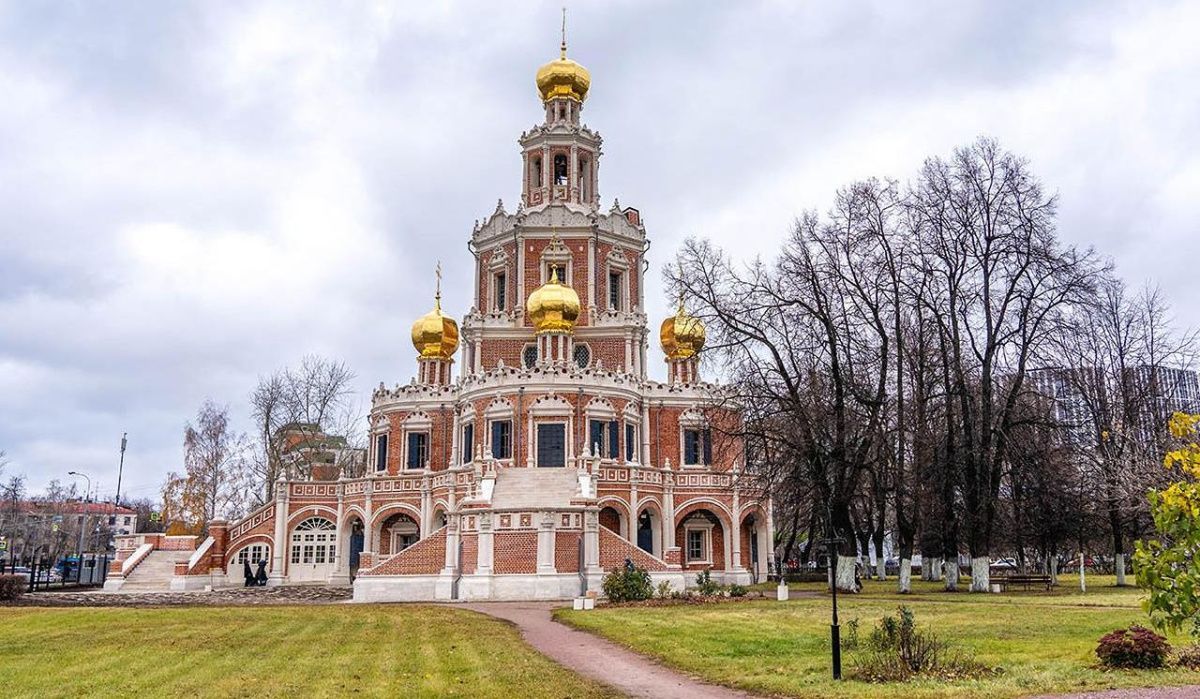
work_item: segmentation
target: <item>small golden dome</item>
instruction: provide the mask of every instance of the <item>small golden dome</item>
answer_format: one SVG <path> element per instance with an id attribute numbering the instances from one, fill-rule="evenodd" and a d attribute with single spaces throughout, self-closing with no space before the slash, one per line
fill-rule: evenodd
<path id="1" fill-rule="evenodd" d="M 435 296 L 435 304 L 433 310 L 418 319 L 412 326 L 411 339 L 421 358 L 450 359 L 458 347 L 459 339 L 459 329 L 456 321 L 442 313 L 440 306 L 440 293 Z"/>
<path id="2" fill-rule="evenodd" d="M 566 57 L 566 40 L 561 44 L 560 58 L 540 67 L 536 75 L 536 84 L 544 103 L 558 97 L 565 97 L 580 102 L 584 101 L 590 86 L 590 74 L 582 65 Z"/>
<path id="3" fill-rule="evenodd" d="M 526 305 L 526 312 L 538 333 L 549 332 L 572 332 L 580 312 L 580 300 L 574 289 L 560 283 L 555 265 L 549 281 L 534 291 L 528 298 Z"/>
<path id="4" fill-rule="evenodd" d="M 704 326 L 701 320 L 687 314 L 684 309 L 683 301 L 681 296 L 676 314 L 664 320 L 660 328 L 660 339 L 662 347 L 668 359 L 685 359 L 695 356 L 703 347 L 706 339 Z"/>

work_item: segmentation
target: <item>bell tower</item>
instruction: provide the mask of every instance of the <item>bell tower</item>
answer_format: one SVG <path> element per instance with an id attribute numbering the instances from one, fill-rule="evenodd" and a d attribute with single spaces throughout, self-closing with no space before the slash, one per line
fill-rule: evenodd
<path id="1" fill-rule="evenodd" d="M 525 207 L 535 207 L 554 202 L 574 203 L 595 209 L 598 204 L 597 176 L 601 137 L 581 124 L 580 116 L 590 85 L 590 75 L 586 68 L 567 57 L 564 10 L 563 31 L 559 58 L 541 66 L 536 75 L 536 85 L 545 109 L 545 122 L 520 136 L 524 172 L 522 194 Z"/>

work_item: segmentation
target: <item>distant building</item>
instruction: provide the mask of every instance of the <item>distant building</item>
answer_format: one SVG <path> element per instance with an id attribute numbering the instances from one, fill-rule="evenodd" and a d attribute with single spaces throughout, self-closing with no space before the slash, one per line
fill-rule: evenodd
<path id="1" fill-rule="evenodd" d="M 19 558 L 31 553 L 33 548 L 57 538 L 63 538 L 60 549 L 64 551 L 75 551 L 79 544 L 79 533 L 82 529 L 84 550 L 91 552 L 101 552 L 113 547 L 115 537 L 135 533 L 138 528 L 138 514 L 135 510 L 110 503 L 72 500 L 63 502 L 27 500 L 18 502 L 15 508 L 5 505 L 1 535 L 5 536 L 8 553 Z"/>

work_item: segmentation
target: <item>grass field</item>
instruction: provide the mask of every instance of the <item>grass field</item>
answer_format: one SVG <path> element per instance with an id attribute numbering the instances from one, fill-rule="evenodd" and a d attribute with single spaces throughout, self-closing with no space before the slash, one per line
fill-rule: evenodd
<path id="1" fill-rule="evenodd" d="M 918 626 L 930 629 L 959 647 L 975 650 L 978 660 L 1003 672 L 984 680 L 928 681 L 881 685 L 850 680 L 837 684 L 831 682 L 829 636 L 830 602 L 819 583 L 800 585 L 801 589 L 823 592 L 819 597 L 779 603 L 772 600 L 713 605 L 648 608 L 604 608 L 591 612 L 558 611 L 555 618 L 655 657 L 673 666 L 711 681 L 762 693 L 804 697 L 1011 697 L 1041 693 L 1174 684 L 1200 684 L 1200 673 L 1176 670 L 1144 671 L 1105 671 L 1097 667 L 1094 649 L 1099 636 L 1115 628 L 1148 621 L 1139 604 L 1142 594 L 1136 589 L 1114 587 L 1112 578 L 1090 577 L 1086 595 L 1066 585 L 1053 592 L 1021 592 L 992 595 L 941 592 L 940 584 L 914 582 L 915 594 L 902 596 L 893 593 L 895 582 L 867 582 L 863 594 L 838 596 L 844 639 L 849 621 L 858 618 L 863 640 L 878 619 L 904 603 L 914 610 Z M 847 675 L 854 669 L 853 651 L 843 658 Z M 1171 637 L 1172 642 L 1186 642 L 1187 638 Z M 1078 582 L 1064 575 L 1063 582 Z"/>
<path id="2" fill-rule="evenodd" d="M 155 696 L 232 696 L 261 697 L 366 696 L 573 697 L 612 696 L 609 691 L 559 667 L 524 644 L 516 631 L 505 623 L 470 612 L 442 607 L 330 605 L 322 606 L 190 608 L 0 608 L 0 697 Z"/>

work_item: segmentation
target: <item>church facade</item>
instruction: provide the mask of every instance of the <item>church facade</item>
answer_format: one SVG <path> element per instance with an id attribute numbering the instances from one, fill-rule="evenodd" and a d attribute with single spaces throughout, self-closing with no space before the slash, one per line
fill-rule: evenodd
<path id="1" fill-rule="evenodd" d="M 707 568 L 718 581 L 744 583 L 766 578 L 773 537 L 770 504 L 746 470 L 736 432 L 737 411 L 718 402 L 720 390 L 701 378 L 699 357 L 705 338 L 703 323 L 685 312 L 683 300 L 653 338 L 644 309 L 647 237 L 639 210 L 618 205 L 601 208 L 598 183 L 602 137 L 579 120 L 591 79 L 581 65 L 566 57 L 565 41 L 559 57 L 536 72 L 545 120 L 520 136 L 522 200 L 513 213 L 500 205 L 471 232 L 469 248 L 475 256 L 474 305 L 458 322 L 445 312 L 436 293 L 432 310 L 411 327 L 418 367 L 412 382 L 374 391 L 365 477 L 278 482 L 274 501 L 235 523 L 212 522 L 209 537 L 174 573 L 184 589 L 190 577 L 240 585 L 244 562 L 266 560 L 270 584 L 352 584 L 356 601 L 567 598 L 598 589 L 605 572 L 630 561 L 680 589 Z M 651 342 L 662 347 L 668 370 L 666 383 L 647 378 Z"/>

